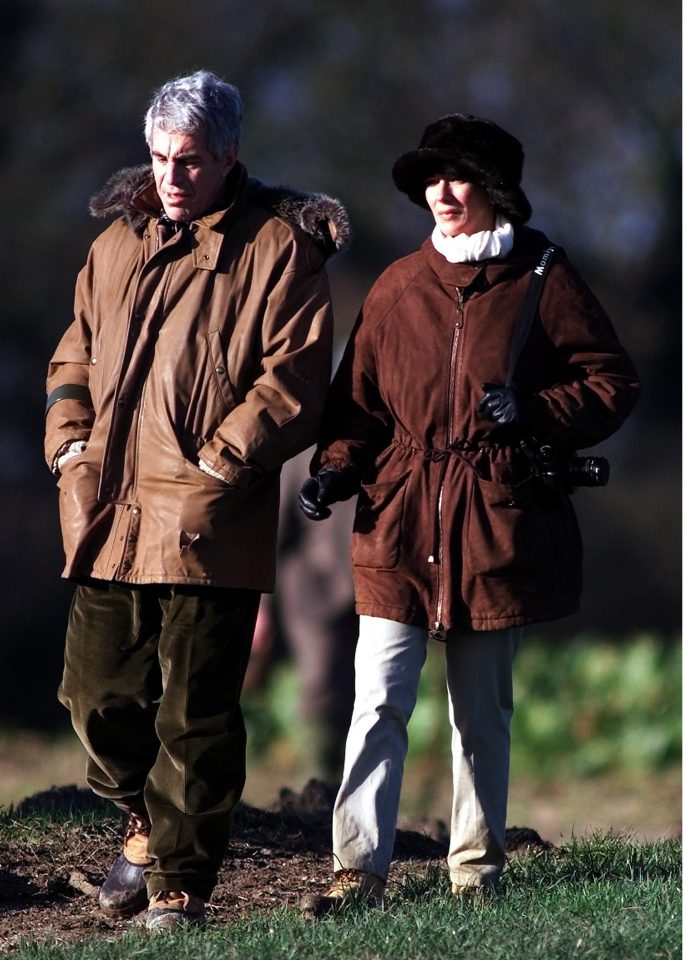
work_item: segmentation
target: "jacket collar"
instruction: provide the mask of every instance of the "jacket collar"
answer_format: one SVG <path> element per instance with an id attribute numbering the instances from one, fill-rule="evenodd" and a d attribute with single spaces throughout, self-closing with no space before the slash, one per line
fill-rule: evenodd
<path id="1" fill-rule="evenodd" d="M 471 263 L 450 263 L 435 248 L 430 237 L 425 240 L 421 248 L 430 268 L 437 276 L 441 283 L 448 287 L 458 287 L 466 291 L 484 286 L 491 286 L 512 276 L 523 274 L 535 266 L 543 250 L 550 243 L 547 237 L 539 231 L 524 227 L 516 227 L 515 240 L 512 250 L 505 258 L 487 260 Z"/>
<path id="2" fill-rule="evenodd" d="M 254 203 L 271 214 L 304 231 L 316 244 L 326 258 L 351 244 L 351 230 L 346 210 L 339 201 L 324 194 L 300 192 L 288 187 L 273 187 L 249 177 L 245 167 L 238 162 L 229 175 L 228 191 L 231 198 L 228 206 L 195 221 L 202 233 L 217 234 L 217 229 L 223 231 L 242 211 L 248 203 Z M 161 211 L 161 203 L 155 187 L 151 166 L 147 164 L 120 170 L 109 179 L 102 190 L 91 198 L 89 208 L 92 215 L 98 217 L 117 215 L 123 216 L 129 226 L 138 236 L 142 235 L 150 220 L 158 221 Z M 199 255 L 198 266 L 205 267 L 218 256 L 218 248 L 210 244 L 211 250 L 203 249 Z"/>

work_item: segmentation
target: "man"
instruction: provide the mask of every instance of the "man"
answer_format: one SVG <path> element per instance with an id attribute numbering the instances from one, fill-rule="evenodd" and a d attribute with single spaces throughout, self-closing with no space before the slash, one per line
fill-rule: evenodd
<path id="1" fill-rule="evenodd" d="M 61 698 L 88 753 L 87 780 L 94 792 L 113 801 L 129 817 L 124 848 L 101 888 L 100 905 L 110 917 L 128 916 L 149 906 L 146 924 L 151 931 L 202 922 L 228 840 L 231 812 L 240 797 L 245 777 L 245 734 L 239 702 L 261 592 L 273 590 L 280 466 L 314 441 L 330 374 L 332 316 L 324 257 L 349 239 L 344 208 L 330 198 L 269 189 L 251 179 L 237 159 L 243 106 L 237 89 L 204 70 L 165 84 L 153 97 L 144 125 L 153 165 L 119 172 L 90 206 L 95 215 L 122 213 L 95 241 L 76 285 L 75 318 L 52 357 L 47 382 L 46 458 L 58 481 L 66 566 L 63 575 L 77 582 L 68 625 Z"/>

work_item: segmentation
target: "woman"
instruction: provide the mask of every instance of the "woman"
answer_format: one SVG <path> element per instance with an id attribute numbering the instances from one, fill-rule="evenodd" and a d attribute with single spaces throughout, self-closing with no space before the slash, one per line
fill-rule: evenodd
<path id="1" fill-rule="evenodd" d="M 581 543 L 562 468 L 575 451 L 605 439 L 618 428 L 636 402 L 640 387 L 634 370 L 602 308 L 561 250 L 556 249 L 549 267 L 548 238 L 524 226 L 532 211 L 520 185 L 524 155 L 519 141 L 489 120 L 455 113 L 428 125 L 418 149 L 401 155 L 392 169 L 396 187 L 434 215 L 435 228 L 419 250 L 389 266 L 366 299 L 333 384 L 313 472 L 300 493 L 300 507 L 314 521 L 329 516 L 329 505 L 359 492 L 352 553 L 357 611 L 361 616 L 357 654 L 355 707 L 347 742 L 344 773 L 333 816 L 334 884 L 324 895 L 306 899 L 303 910 L 314 917 L 335 908 L 351 895 L 380 903 L 391 860 L 410 719 L 430 635 L 445 641 L 454 792 L 448 865 L 454 895 L 494 890 L 503 869 L 512 701 L 512 666 L 524 625 L 575 613 L 581 589 Z M 519 320 L 531 276 L 547 273 L 532 327 L 521 344 Z"/>

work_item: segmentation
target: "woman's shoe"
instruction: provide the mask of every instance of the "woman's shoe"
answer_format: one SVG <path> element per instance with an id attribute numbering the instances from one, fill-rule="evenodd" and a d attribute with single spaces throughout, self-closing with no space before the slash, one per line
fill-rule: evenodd
<path id="1" fill-rule="evenodd" d="M 300 902 L 300 911 L 306 919 L 317 919 L 328 914 L 334 913 L 347 904 L 356 903 L 371 907 L 382 906 L 385 883 L 380 877 L 359 870 L 342 870 L 335 873 L 332 885 L 321 895 L 306 895 Z"/>

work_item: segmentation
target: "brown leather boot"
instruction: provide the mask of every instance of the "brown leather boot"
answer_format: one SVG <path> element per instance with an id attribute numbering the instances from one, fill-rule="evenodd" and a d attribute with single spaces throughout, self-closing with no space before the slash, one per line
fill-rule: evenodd
<path id="1" fill-rule="evenodd" d="M 459 884 L 452 881 L 451 888 L 452 896 L 458 900 L 481 904 L 490 899 L 493 895 L 495 891 L 495 887 L 490 884 Z"/>
<path id="2" fill-rule="evenodd" d="M 335 913 L 342 907 L 350 903 L 357 903 L 372 907 L 382 906 L 385 883 L 380 877 L 359 870 L 343 870 L 335 872 L 333 884 L 322 895 L 307 895 L 300 900 L 300 911 L 305 919 L 317 919 L 328 914 Z"/>
<path id="3" fill-rule="evenodd" d="M 123 847 L 123 851 L 109 871 L 100 889 L 99 904 L 102 911 L 108 916 L 115 918 L 125 918 L 144 910 L 148 902 L 144 871 L 153 861 L 148 855 L 147 844 L 150 831 L 150 821 L 143 815 L 130 812 Z"/>
<path id="4" fill-rule="evenodd" d="M 183 891 L 175 891 L 165 890 L 157 893 L 150 899 L 146 922 L 146 930 L 154 934 L 189 926 L 199 927 L 204 925 L 206 921 L 205 903 L 201 899 Z"/>

